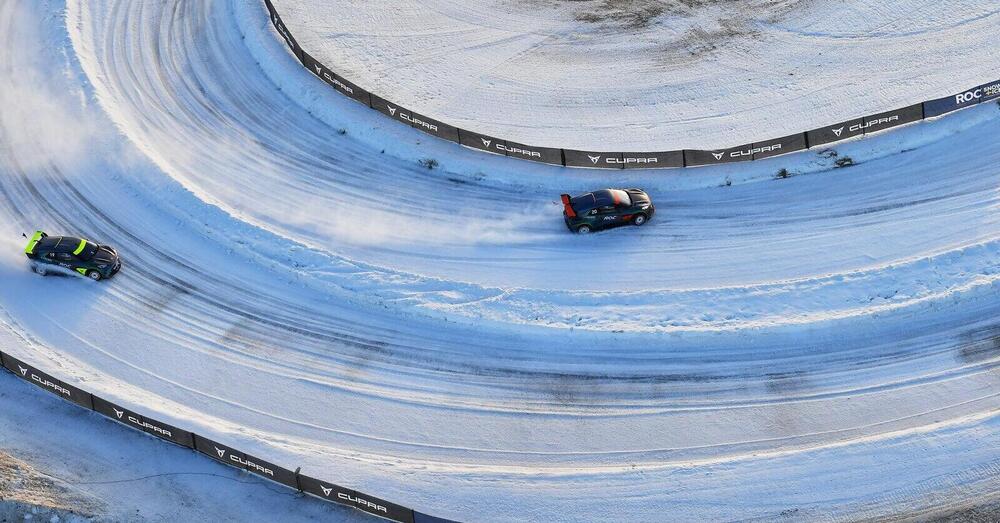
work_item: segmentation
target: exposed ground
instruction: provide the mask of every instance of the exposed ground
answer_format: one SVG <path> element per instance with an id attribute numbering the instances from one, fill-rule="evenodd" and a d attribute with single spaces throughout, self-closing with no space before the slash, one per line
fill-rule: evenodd
<path id="1" fill-rule="evenodd" d="M 34 520 L 51 523 L 80 523 L 94 521 L 103 510 L 103 503 L 82 489 L 73 487 L 58 479 L 41 472 L 29 463 L 0 450 L 0 521 L 4 522 L 27 521 Z M 0 379 L 9 379 L 9 376 L 0 376 Z"/>

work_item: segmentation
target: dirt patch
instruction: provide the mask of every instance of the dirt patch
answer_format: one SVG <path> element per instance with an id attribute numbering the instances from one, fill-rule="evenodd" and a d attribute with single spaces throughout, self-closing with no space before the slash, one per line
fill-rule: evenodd
<path id="1" fill-rule="evenodd" d="M 577 6 L 573 17 L 578 21 L 604 25 L 611 29 L 624 29 L 637 30 L 646 28 L 658 22 L 661 18 L 694 17 L 702 15 L 715 22 L 725 35 L 740 34 L 739 28 L 748 26 L 745 22 L 755 20 L 766 20 L 770 21 L 807 0 L 606 0 L 561 0 Z M 716 32 L 701 26 L 702 33 L 711 33 Z"/>
<path id="2" fill-rule="evenodd" d="M 101 512 L 101 505 L 99 501 L 57 480 L 38 471 L 28 464 L 4 452 L 0 452 L 0 521 L 84 522 L 97 521 Z"/>
<path id="3" fill-rule="evenodd" d="M 629 29 L 641 29 L 647 27 L 655 20 L 666 12 L 674 2 L 665 2 L 658 0 L 601 0 L 596 2 L 592 0 L 566 0 L 575 3 L 589 4 L 576 12 L 574 17 L 577 21 L 599 24 L 612 24 Z"/>

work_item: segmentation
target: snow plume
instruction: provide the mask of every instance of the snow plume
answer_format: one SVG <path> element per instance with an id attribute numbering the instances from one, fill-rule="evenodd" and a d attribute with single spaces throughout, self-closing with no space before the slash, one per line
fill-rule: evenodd
<path id="1" fill-rule="evenodd" d="M 531 229 L 541 221 L 546 221 L 546 211 L 551 215 L 551 209 L 528 209 L 518 208 L 508 215 L 494 217 L 477 215 L 475 209 L 463 207 L 461 203 L 456 203 L 453 217 L 447 220 L 436 220 L 434 215 L 404 214 L 361 206 L 349 206 L 341 204 L 332 208 L 325 202 L 317 199 L 310 202 L 306 202 L 283 215 L 283 220 L 291 227 L 298 228 L 314 237 L 319 236 L 360 245 L 397 245 L 430 244 L 445 246 L 487 244 L 513 244 L 537 241 L 539 235 L 548 232 Z"/>

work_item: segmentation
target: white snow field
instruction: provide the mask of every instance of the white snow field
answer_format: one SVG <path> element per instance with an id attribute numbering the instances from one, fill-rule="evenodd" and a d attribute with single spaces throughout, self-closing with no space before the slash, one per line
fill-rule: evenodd
<path id="1" fill-rule="evenodd" d="M 469 130 L 530 145 L 597 151 L 655 151 L 723 148 L 780 137 L 953 94 L 955 82 L 971 86 L 994 80 L 1000 49 L 994 44 L 1000 20 L 1000 4 L 994 0 L 463 0 L 272 0 L 301 47 L 326 66 L 364 88 L 419 113 Z"/>
<path id="2" fill-rule="evenodd" d="M 673 171 L 583 172 L 486 155 L 427 137 L 341 96 L 302 68 L 286 50 L 258 0 L 140 2 L 125 0 L 5 0 L 0 12 L 0 349 L 100 396 L 294 469 L 428 513 L 461 521 L 563 521 L 846 520 L 939 514 L 1000 498 L 1000 213 L 1000 106 L 991 102 L 944 118 L 834 147 L 857 165 L 835 170 L 832 159 L 812 151 L 746 164 Z M 125 267 L 111 282 L 38 276 L 27 270 L 20 233 L 37 229 L 83 236 L 117 246 Z M 644 186 L 659 206 L 649 225 L 580 237 L 566 233 L 557 196 L 610 185 Z M 972 78 L 990 55 L 993 38 L 968 36 L 965 65 L 935 64 L 971 86 L 996 78 Z M 910 2 L 898 15 L 920 10 L 933 21 L 940 2 Z M 904 69 L 898 76 L 921 86 L 927 71 Z M 967 8 L 995 24 L 996 19 L 978 3 Z M 814 91 L 840 83 L 830 77 L 811 86 Z M 0 439 L 0 452 L 25 449 Z M 884 69 L 905 66 L 888 53 Z M 427 157 L 440 162 L 434 170 L 419 165 Z M 268 520 L 248 508 L 246 520 Z M 940 19 L 922 30 L 952 25 Z M 774 179 L 782 167 L 795 176 Z"/>

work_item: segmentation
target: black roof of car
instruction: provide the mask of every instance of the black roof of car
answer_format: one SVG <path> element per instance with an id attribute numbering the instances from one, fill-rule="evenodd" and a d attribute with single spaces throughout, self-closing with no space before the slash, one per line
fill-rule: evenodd
<path id="1" fill-rule="evenodd" d="M 611 206 L 615 204 L 614 198 L 610 189 L 604 189 L 571 198 L 570 202 L 573 208 L 578 212 L 585 212 L 598 207 Z"/>
<path id="2" fill-rule="evenodd" d="M 66 237 L 56 237 L 50 236 L 40 239 L 36 246 L 36 251 L 42 251 L 62 253 L 72 253 L 78 248 L 81 240 L 80 238 Z"/>

